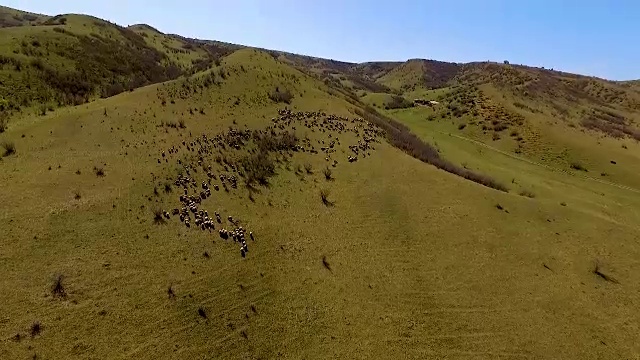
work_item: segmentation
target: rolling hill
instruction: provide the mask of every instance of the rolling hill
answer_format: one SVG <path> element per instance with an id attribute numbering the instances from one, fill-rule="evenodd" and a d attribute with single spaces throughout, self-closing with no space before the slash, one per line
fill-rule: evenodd
<path id="1" fill-rule="evenodd" d="M 1 29 L 0 126 L 0 271 L 1 275 L 0 359 L 166 358 L 312 359 L 341 358 L 537 358 L 562 359 L 633 358 L 639 355 L 638 235 L 640 220 L 640 148 L 637 129 L 639 93 L 634 82 L 617 82 L 519 65 L 488 63 L 455 64 L 417 59 L 401 62 L 351 63 L 167 34 L 147 25 L 119 26 L 85 15 L 42 16 L 18 22 L 23 13 L 4 8 L 16 24 Z M 414 98 L 438 101 L 434 106 L 414 106 Z"/>

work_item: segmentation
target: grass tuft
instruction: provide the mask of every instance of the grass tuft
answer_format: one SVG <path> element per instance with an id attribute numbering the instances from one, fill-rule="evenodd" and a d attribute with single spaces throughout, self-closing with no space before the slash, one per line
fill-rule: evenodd
<path id="1" fill-rule="evenodd" d="M 0 146 L 5 149 L 4 150 L 3 156 L 8 156 L 12 155 L 16 153 L 16 148 L 14 143 L 9 141 L 4 141 Z"/>
<path id="2" fill-rule="evenodd" d="M 328 199 L 329 195 L 329 191 L 327 189 L 323 189 L 321 190 L 320 191 L 320 196 L 322 201 L 325 206 L 329 207 L 334 206 L 334 202 L 333 202 Z"/>
<path id="3" fill-rule="evenodd" d="M 327 167 L 325 167 L 324 171 L 323 169 L 323 173 L 324 175 L 326 180 L 330 181 L 334 179 L 332 176 L 332 170 Z"/>
<path id="4" fill-rule="evenodd" d="M 51 291 L 53 296 L 58 298 L 62 298 L 66 297 L 67 293 L 65 287 L 63 283 L 64 278 L 63 275 L 57 275 L 55 279 L 53 284 L 51 287 Z"/>
<path id="5" fill-rule="evenodd" d="M 35 337 L 40 334 L 42 330 L 42 326 L 40 322 L 38 321 L 34 321 L 36 322 L 33 322 L 30 328 L 30 333 L 32 338 Z"/>
<path id="6" fill-rule="evenodd" d="M 163 211 L 161 209 L 157 208 L 153 211 L 154 218 L 153 216 L 153 218 L 154 224 L 159 225 L 165 224 L 167 222 L 166 221 L 163 215 Z"/>
<path id="7" fill-rule="evenodd" d="M 535 194 L 532 192 L 528 190 L 523 190 L 518 194 L 521 196 L 527 197 L 530 198 L 535 198 Z"/>

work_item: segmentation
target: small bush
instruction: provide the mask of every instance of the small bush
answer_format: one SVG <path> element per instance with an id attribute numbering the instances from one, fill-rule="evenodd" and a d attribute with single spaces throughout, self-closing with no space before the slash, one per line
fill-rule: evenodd
<path id="1" fill-rule="evenodd" d="M 199 307 L 197 311 L 199 316 L 205 319 L 207 319 L 207 316 L 206 311 L 203 307 Z"/>
<path id="2" fill-rule="evenodd" d="M 518 194 L 521 196 L 527 197 L 530 198 L 535 198 L 535 194 L 528 190 L 523 190 Z"/>
<path id="3" fill-rule="evenodd" d="M 385 104 L 385 108 L 386 110 L 393 109 L 402 109 L 411 107 L 415 106 L 413 102 L 408 100 L 401 96 L 395 95 L 393 95 L 391 99 L 387 102 Z"/>
<path id="4" fill-rule="evenodd" d="M 167 193 L 171 193 L 172 191 L 172 187 L 171 183 L 167 182 L 164 185 L 164 192 Z"/>
<path id="5" fill-rule="evenodd" d="M 583 166 L 583 165 L 578 162 L 572 162 L 570 165 L 571 169 L 577 170 L 580 171 L 588 172 L 587 168 Z"/>
<path id="6" fill-rule="evenodd" d="M 94 171 L 96 175 L 96 176 L 100 177 L 104 177 L 106 175 L 105 170 L 101 167 L 94 167 Z"/>
<path id="7" fill-rule="evenodd" d="M 154 217 L 153 218 L 154 224 L 159 225 L 167 223 L 163 215 L 163 211 L 160 209 L 154 209 L 153 213 Z"/>
<path id="8" fill-rule="evenodd" d="M 184 119 L 180 119 L 178 122 L 178 127 L 181 129 L 185 129 L 186 127 L 185 121 Z"/>
<path id="9" fill-rule="evenodd" d="M 2 148 L 4 148 L 4 152 L 3 156 L 9 156 L 15 154 L 16 152 L 15 144 L 14 143 L 9 141 L 6 141 L 1 144 Z"/>
<path id="10" fill-rule="evenodd" d="M 462 123 L 464 124 L 459 124 L 458 126 L 458 130 L 462 130 L 468 125 L 466 124 Z"/>
<path id="11" fill-rule="evenodd" d="M 174 299 L 176 296 L 172 285 L 168 285 L 170 286 L 167 289 L 167 294 L 169 299 Z"/>
<path id="12" fill-rule="evenodd" d="M 304 166 L 304 168 L 307 174 L 313 174 L 313 172 L 312 165 L 310 163 L 306 163 Z"/>
<path id="13" fill-rule="evenodd" d="M 274 91 L 269 94 L 269 98 L 273 101 L 277 103 L 281 103 L 290 104 L 293 98 L 294 97 L 290 91 L 286 89 L 284 90 L 280 90 L 278 86 Z"/>
<path id="14" fill-rule="evenodd" d="M 327 167 L 324 168 L 323 173 L 327 181 L 333 180 L 332 174 L 332 170 Z"/>
<path id="15" fill-rule="evenodd" d="M 62 298 L 66 297 L 67 293 L 64 285 L 63 282 L 64 279 L 62 275 L 58 275 L 55 279 L 53 284 L 51 288 L 52 295 L 55 297 Z"/>
<path id="16" fill-rule="evenodd" d="M 256 183 L 262 185 L 268 185 L 269 178 L 275 175 L 275 161 L 263 151 L 258 153 L 249 155 L 240 160 L 240 164 L 243 168 L 247 183 L 252 184 Z"/>
<path id="17" fill-rule="evenodd" d="M 329 191 L 325 189 L 322 189 L 320 192 L 320 196 L 322 201 L 325 206 L 329 207 L 334 205 L 334 202 L 333 202 L 328 199 L 329 193 Z"/>
<path id="18" fill-rule="evenodd" d="M 31 337 L 35 337 L 35 336 L 39 335 L 42 330 L 42 327 L 40 322 L 38 321 L 36 321 L 31 325 L 30 330 Z"/>

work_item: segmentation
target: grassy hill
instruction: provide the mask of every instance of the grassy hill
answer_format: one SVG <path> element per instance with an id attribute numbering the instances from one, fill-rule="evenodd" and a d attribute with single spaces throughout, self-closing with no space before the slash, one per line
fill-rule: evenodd
<path id="1" fill-rule="evenodd" d="M 42 115 L 61 106 L 82 104 L 100 97 L 104 98 L 147 85 L 177 78 L 182 75 L 206 69 L 214 63 L 216 57 L 205 48 L 176 37 L 163 34 L 147 26 L 136 26 L 126 28 L 86 15 L 67 14 L 55 16 L 29 26 L 15 26 L 1 29 L 0 53 L 0 110 L 8 117 L 20 112 L 35 112 Z"/>
<path id="2" fill-rule="evenodd" d="M 22 103 L 0 137 L 0 265 L 1 279 L 0 358 L 84 359 L 89 358 L 443 358 L 632 358 L 638 355 L 638 235 L 640 220 L 640 146 L 634 136 L 636 114 L 633 85 L 519 66 L 487 63 L 456 65 L 455 71 L 431 61 L 353 64 L 165 34 L 144 24 L 125 29 L 88 16 L 64 15 L 46 21 L 65 24 L 4 28 L 5 55 L 27 64 L 20 72 L 5 63 L 2 72 L 24 95 L 3 84 L 5 102 L 46 93 L 52 103 L 62 93 L 31 61 L 40 58 L 58 74 L 83 73 L 74 52 L 55 49 L 82 49 L 84 38 L 92 39 L 90 95 L 77 103 L 57 102 L 55 110 L 35 113 Z M 436 106 L 384 106 L 400 99 L 437 99 Z M 128 90 L 102 97 L 100 91 L 110 81 L 118 81 Z M 115 61 L 127 63 L 123 71 L 109 66 Z M 126 83 L 139 76 L 158 75 L 136 83 Z M 179 71 L 168 77 L 171 65 Z"/>
<path id="3" fill-rule="evenodd" d="M 0 6 L 0 28 L 22 26 L 33 26 L 40 25 L 46 21 L 47 21 L 49 17 L 41 14 L 38 14 L 22 11 L 4 6 Z"/>

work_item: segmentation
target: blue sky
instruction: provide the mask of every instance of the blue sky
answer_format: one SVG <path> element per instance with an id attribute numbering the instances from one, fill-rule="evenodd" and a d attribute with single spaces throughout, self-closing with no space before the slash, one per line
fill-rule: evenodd
<path id="1" fill-rule="evenodd" d="M 54 15 L 64 13 L 86 13 L 124 25 L 147 23 L 164 32 L 206 39 L 212 39 L 347 61 L 360 62 L 374 60 L 405 60 L 411 58 L 425 58 L 446 61 L 464 62 L 485 60 L 502 61 L 544 67 L 619 80 L 640 79 L 640 2 L 623 0 L 605 1 L 565 1 L 561 0 L 517 1 L 479 0 L 453 1 L 414 1 L 404 0 L 386 1 L 328 0 L 324 1 L 286 0 L 219 1 L 193 0 L 170 1 L 124 0 L 97 1 L 5 0 L 3 5 L 30 11 Z"/>

